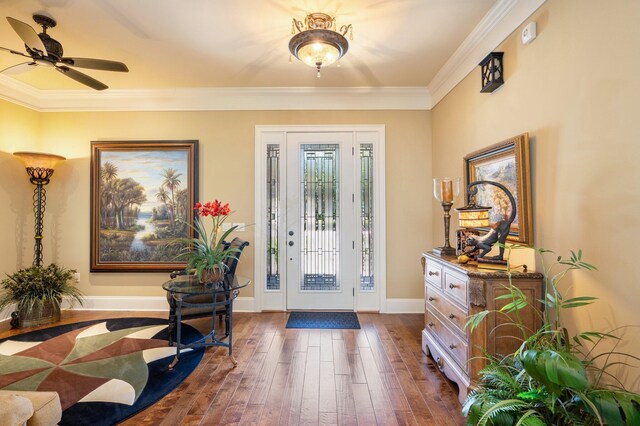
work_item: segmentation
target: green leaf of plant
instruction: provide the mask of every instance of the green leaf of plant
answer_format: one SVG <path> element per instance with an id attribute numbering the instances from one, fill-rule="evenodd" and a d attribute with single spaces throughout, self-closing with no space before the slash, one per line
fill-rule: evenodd
<path id="1" fill-rule="evenodd" d="M 589 305 L 593 303 L 594 302 L 582 302 L 568 303 L 566 302 L 561 305 L 563 307 L 561 308 L 567 309 L 579 307 Z"/>
<path id="2" fill-rule="evenodd" d="M 508 400 L 503 400 L 496 403 L 489 408 L 480 419 L 477 424 L 486 424 L 489 419 L 493 419 L 497 414 L 506 411 L 514 411 L 519 408 L 524 408 L 528 407 L 528 404 L 522 401 L 515 399 L 506 399 Z"/>
<path id="3" fill-rule="evenodd" d="M 540 395 L 537 389 L 533 389 L 525 392 L 517 393 L 517 397 L 524 400 L 532 401 L 537 399 L 541 396 Z"/>
<path id="4" fill-rule="evenodd" d="M 527 411 L 523 414 L 515 425 L 516 426 L 546 426 L 546 423 L 540 418 L 538 414 L 535 410 L 532 409 Z"/>
<path id="5" fill-rule="evenodd" d="M 580 391 L 587 389 L 589 385 L 584 366 L 574 355 L 568 352 L 561 352 L 548 349 L 546 350 L 535 350 L 531 349 L 524 352 L 521 357 L 522 362 L 525 369 L 532 377 L 549 388 L 550 391 L 556 395 L 561 393 L 562 389 L 566 387 Z"/>
<path id="6" fill-rule="evenodd" d="M 491 311 L 487 310 L 485 310 L 471 316 L 470 316 L 465 325 L 465 329 L 469 327 L 472 332 L 484 319 Z"/>

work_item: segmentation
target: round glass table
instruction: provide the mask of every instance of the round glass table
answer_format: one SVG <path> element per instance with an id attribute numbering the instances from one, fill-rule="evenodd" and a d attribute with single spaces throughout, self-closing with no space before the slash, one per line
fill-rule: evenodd
<path id="1" fill-rule="evenodd" d="M 239 293 L 240 289 L 245 287 L 252 283 L 250 279 L 236 275 L 232 277 L 227 275 L 221 283 L 200 283 L 195 275 L 181 275 L 164 283 L 161 287 L 168 292 L 175 303 L 176 316 L 175 320 L 176 336 L 176 355 L 169 368 L 173 368 L 179 360 L 181 350 L 215 346 L 227 347 L 230 358 L 234 365 L 238 363 L 233 356 L 232 351 L 233 302 Z M 210 308 L 212 315 L 212 331 L 197 341 L 185 344 L 181 340 L 181 327 L 182 311 L 183 307 L 198 308 Z M 215 315 L 220 308 L 226 309 L 226 333 L 227 343 L 216 337 Z M 197 299 L 197 303 L 190 303 L 189 299 Z M 170 318 L 170 330 L 172 321 Z"/>

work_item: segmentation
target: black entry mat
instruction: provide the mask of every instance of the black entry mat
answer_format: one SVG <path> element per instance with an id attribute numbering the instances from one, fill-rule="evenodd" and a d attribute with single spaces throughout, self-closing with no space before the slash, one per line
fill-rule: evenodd
<path id="1" fill-rule="evenodd" d="M 356 312 L 291 312 L 285 328 L 340 329 L 361 329 L 357 316 Z"/>

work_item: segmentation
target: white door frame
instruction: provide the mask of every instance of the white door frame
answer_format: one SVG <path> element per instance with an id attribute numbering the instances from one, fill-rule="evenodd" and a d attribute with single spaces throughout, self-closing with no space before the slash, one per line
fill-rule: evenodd
<path id="1" fill-rule="evenodd" d="M 266 215 L 266 149 L 268 144 L 279 144 L 282 148 L 280 152 L 281 164 L 286 164 L 286 133 L 296 133 L 353 132 L 356 146 L 362 143 L 372 143 L 374 150 L 374 266 L 375 292 L 363 292 L 356 286 L 354 307 L 356 311 L 373 311 L 386 312 L 386 243 L 385 192 L 385 125 L 257 125 L 255 129 L 255 218 L 254 275 L 254 311 L 279 311 L 286 310 L 286 288 L 285 265 L 280 263 L 281 284 L 279 290 L 266 290 L 266 234 L 267 230 Z M 285 227 L 280 227 L 279 241 L 286 242 Z M 360 192 L 356 190 L 356 205 L 360 205 Z M 286 176 L 281 174 L 280 181 L 281 187 L 286 181 Z M 281 252 L 279 258 L 282 262 L 286 258 Z M 279 193 L 284 194 L 284 187 Z"/>

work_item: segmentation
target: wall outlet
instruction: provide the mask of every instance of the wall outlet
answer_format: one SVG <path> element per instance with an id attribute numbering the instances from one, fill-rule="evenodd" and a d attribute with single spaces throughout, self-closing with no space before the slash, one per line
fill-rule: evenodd
<path id="1" fill-rule="evenodd" d="M 75 272 L 73 275 L 73 279 L 75 283 L 79 283 L 80 281 L 80 274 L 79 272 Z"/>
<path id="2" fill-rule="evenodd" d="M 225 232 L 234 226 L 237 226 L 235 232 L 244 232 L 245 230 L 245 223 L 223 223 L 222 228 L 223 232 Z"/>

